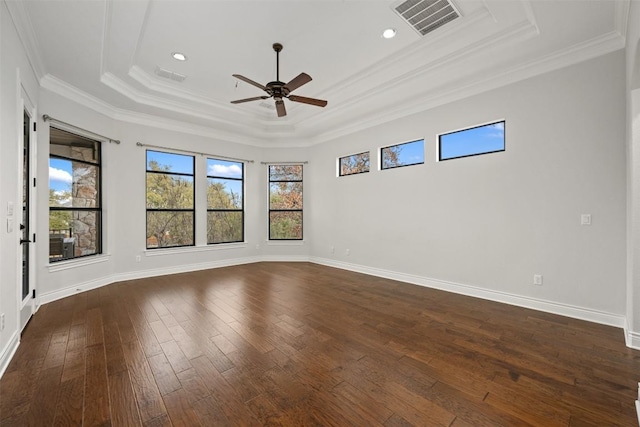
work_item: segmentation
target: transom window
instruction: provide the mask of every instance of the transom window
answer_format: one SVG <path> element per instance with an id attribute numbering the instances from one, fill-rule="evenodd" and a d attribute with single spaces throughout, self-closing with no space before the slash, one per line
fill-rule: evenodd
<path id="1" fill-rule="evenodd" d="M 147 218 L 146 235 L 146 245 L 147 249 L 170 247 L 191 246 L 195 245 L 195 210 L 194 197 L 195 191 L 194 180 L 195 160 L 193 156 L 146 150 L 146 214 Z"/>
<path id="2" fill-rule="evenodd" d="M 363 153 L 355 154 L 339 158 L 339 176 L 344 176 L 349 175 L 369 172 L 370 168 L 370 154 L 368 151 Z"/>
<path id="3" fill-rule="evenodd" d="M 303 240 L 303 165 L 269 165 L 269 240 Z"/>
<path id="4" fill-rule="evenodd" d="M 101 194 L 101 143 L 75 134 L 51 127 L 50 132 L 49 181 L 49 261 L 53 262 L 98 254 L 102 253 L 102 217 Z"/>
<path id="5" fill-rule="evenodd" d="M 244 241 L 244 163 L 207 158 L 207 178 L 208 182 L 207 199 L 207 240 L 209 244 L 240 242 Z"/>
<path id="6" fill-rule="evenodd" d="M 505 120 L 464 129 L 439 135 L 438 152 L 438 161 L 446 160 L 504 151 L 505 149 Z"/>
<path id="7" fill-rule="evenodd" d="M 424 139 L 414 141 L 381 148 L 380 156 L 381 160 L 381 170 L 420 164 L 424 164 Z"/>

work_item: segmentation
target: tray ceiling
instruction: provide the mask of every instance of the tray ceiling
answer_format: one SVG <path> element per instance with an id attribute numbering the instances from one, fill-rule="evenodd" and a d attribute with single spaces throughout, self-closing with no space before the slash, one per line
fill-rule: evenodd
<path id="1" fill-rule="evenodd" d="M 393 9 L 403 2 L 379 0 L 365 1 L 308 0 L 304 1 L 143 1 L 42 1 L 22 0 L 7 3 L 43 87 L 118 119 L 179 129 L 243 143 L 271 146 L 309 145 L 540 73 L 623 48 L 628 1 L 496 1 L 458 0 L 452 2 L 461 16 L 422 37 Z M 262 95 L 259 89 L 231 77 L 236 72 L 263 84 L 275 79 L 275 55 L 271 47 L 275 41 L 285 45 L 280 55 L 281 80 L 287 81 L 304 71 L 314 79 L 296 91 L 296 95 L 325 99 L 330 103 L 325 109 L 286 101 L 288 116 L 277 118 L 272 100 L 232 105 L 231 100 Z M 386 40 L 381 35 L 385 28 L 396 28 L 397 36 Z M 188 60 L 180 63 L 170 56 L 173 51 L 187 54 Z M 167 71 L 185 78 L 167 78 Z"/>

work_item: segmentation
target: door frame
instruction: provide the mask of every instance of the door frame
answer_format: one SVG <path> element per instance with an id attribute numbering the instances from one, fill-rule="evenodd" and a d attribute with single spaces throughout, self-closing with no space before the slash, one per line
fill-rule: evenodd
<path id="1" fill-rule="evenodd" d="M 20 224 L 22 220 L 23 180 L 23 148 L 24 144 L 23 129 L 25 112 L 29 117 L 29 174 L 28 180 L 29 190 L 29 195 L 28 199 L 29 211 L 28 217 L 30 232 L 29 238 L 32 242 L 28 244 L 28 254 L 29 260 L 28 264 L 29 292 L 26 298 L 22 298 L 23 273 L 22 264 L 22 247 L 18 246 L 17 257 L 17 275 L 18 321 L 19 331 L 21 332 L 37 309 L 36 272 L 36 242 L 33 242 L 33 237 L 37 228 L 36 217 L 36 186 L 34 186 L 34 179 L 37 174 L 37 148 L 36 133 L 33 124 L 37 122 L 37 109 L 28 94 L 25 87 L 19 82 L 18 111 L 19 128 L 18 137 L 18 164 L 17 201 L 14 207 L 14 228 L 17 232 L 15 245 L 19 245 L 19 241 L 21 237 Z M 34 290 L 36 295 L 34 299 Z"/>

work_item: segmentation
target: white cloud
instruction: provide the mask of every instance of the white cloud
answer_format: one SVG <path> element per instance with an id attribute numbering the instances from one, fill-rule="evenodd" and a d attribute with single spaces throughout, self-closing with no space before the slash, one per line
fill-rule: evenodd
<path id="1" fill-rule="evenodd" d="M 63 182 L 61 183 L 71 184 L 73 179 L 71 174 L 68 172 L 64 170 L 51 167 L 49 167 L 49 179 L 52 181 Z"/>
<path id="2" fill-rule="evenodd" d="M 208 174 L 214 176 L 231 177 L 238 178 L 242 177 L 242 169 L 237 165 L 229 165 L 215 164 L 209 166 Z"/>

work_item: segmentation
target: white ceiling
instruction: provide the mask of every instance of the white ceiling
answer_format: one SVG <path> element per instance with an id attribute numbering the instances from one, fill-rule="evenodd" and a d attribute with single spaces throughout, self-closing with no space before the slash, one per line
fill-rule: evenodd
<path id="1" fill-rule="evenodd" d="M 402 1 L 372 0 L 266 0 L 152 1 L 140 0 L 44 1 L 25 0 L 6 2 L 43 87 L 118 119 L 178 129 L 244 143 L 277 146 L 313 144 L 369 126 L 429 108 L 433 106 L 622 48 L 629 0 L 583 1 L 453 0 L 462 16 L 422 38 L 392 10 Z M 263 84 L 275 79 L 274 41 L 285 45 L 280 57 L 280 81 L 288 81 L 303 71 L 314 78 L 294 94 L 328 100 L 328 107 L 322 108 L 286 101 L 288 116 L 277 118 L 272 100 L 233 105 L 229 101 L 264 94 L 257 88 L 231 77 L 238 73 Z M 155 75 L 157 66 L 188 76 L 181 83 Z M 384 40 L 380 33 L 390 26 L 399 30 L 396 38 Z M 169 55 L 176 50 L 189 56 L 187 62 L 178 62 Z"/>

